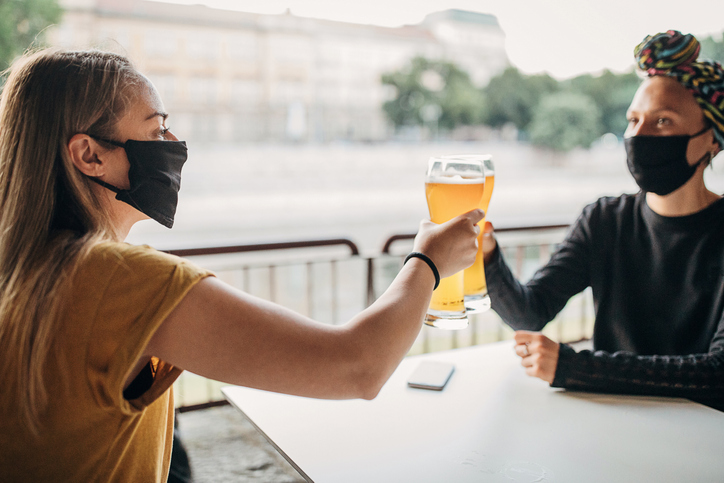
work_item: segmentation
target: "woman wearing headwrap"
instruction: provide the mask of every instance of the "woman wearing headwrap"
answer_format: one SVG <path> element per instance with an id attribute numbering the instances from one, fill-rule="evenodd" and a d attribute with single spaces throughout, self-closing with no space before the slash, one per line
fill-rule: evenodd
<path id="1" fill-rule="evenodd" d="M 486 271 L 493 308 L 516 332 L 516 350 L 528 374 L 545 380 L 553 386 L 591 391 L 686 397 L 724 408 L 724 200 L 705 186 L 703 172 L 724 145 L 724 69 L 716 62 L 697 61 L 699 42 L 692 36 L 670 31 L 646 38 L 635 50 L 638 66 L 646 76 L 635 95 L 627 114 L 629 121 L 625 139 L 628 168 L 642 191 L 636 194 L 602 198 L 586 207 L 546 266 L 540 269 L 526 285 L 516 281 L 508 268 L 488 226 L 484 240 Z M 591 286 L 595 304 L 594 351 L 576 351 L 533 331 L 540 331 L 565 305 L 571 296 Z"/>

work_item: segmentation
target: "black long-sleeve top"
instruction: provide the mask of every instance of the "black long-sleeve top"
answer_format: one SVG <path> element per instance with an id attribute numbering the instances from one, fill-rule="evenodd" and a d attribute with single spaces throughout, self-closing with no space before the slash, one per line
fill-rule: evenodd
<path id="1" fill-rule="evenodd" d="M 590 286 L 592 290 L 596 317 L 593 338 L 594 351 L 577 352 L 562 343 L 553 386 L 592 391 L 689 397 L 721 408 L 724 402 L 724 197 L 698 213 L 681 217 L 661 217 L 647 206 L 643 192 L 636 195 L 602 198 L 586 207 L 550 260 L 525 285 L 516 281 L 498 249 L 485 269 L 493 309 L 515 330 L 541 330 L 565 305 L 569 298 Z"/>

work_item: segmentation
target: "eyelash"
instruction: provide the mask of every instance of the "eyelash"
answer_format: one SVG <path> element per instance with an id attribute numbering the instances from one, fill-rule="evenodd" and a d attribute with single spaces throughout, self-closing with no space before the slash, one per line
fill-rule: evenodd
<path id="1" fill-rule="evenodd" d="M 659 118 L 655 121 L 657 125 L 669 124 L 670 122 L 671 121 L 667 118 Z M 626 120 L 629 124 L 638 122 L 638 118 L 630 118 Z"/>
<path id="2" fill-rule="evenodd" d="M 165 127 L 160 130 L 160 134 L 161 136 L 165 136 L 170 130 L 170 128 L 169 127 Z"/>

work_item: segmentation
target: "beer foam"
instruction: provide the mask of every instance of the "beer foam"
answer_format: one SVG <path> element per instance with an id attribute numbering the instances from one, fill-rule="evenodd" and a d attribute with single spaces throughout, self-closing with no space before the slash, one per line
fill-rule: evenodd
<path id="1" fill-rule="evenodd" d="M 434 177 L 434 176 L 426 178 L 426 183 L 443 184 L 484 184 L 485 180 L 485 177 L 465 178 L 459 175 L 454 176 Z"/>

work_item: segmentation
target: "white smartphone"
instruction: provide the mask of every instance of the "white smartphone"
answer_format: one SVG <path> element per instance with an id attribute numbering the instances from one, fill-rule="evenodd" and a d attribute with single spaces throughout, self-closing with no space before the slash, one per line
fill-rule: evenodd
<path id="1" fill-rule="evenodd" d="M 454 371 L 454 366 L 452 363 L 437 361 L 422 361 L 413 372 L 408 381 L 409 386 L 415 388 L 426 389 L 440 391 L 444 388 Z"/>

